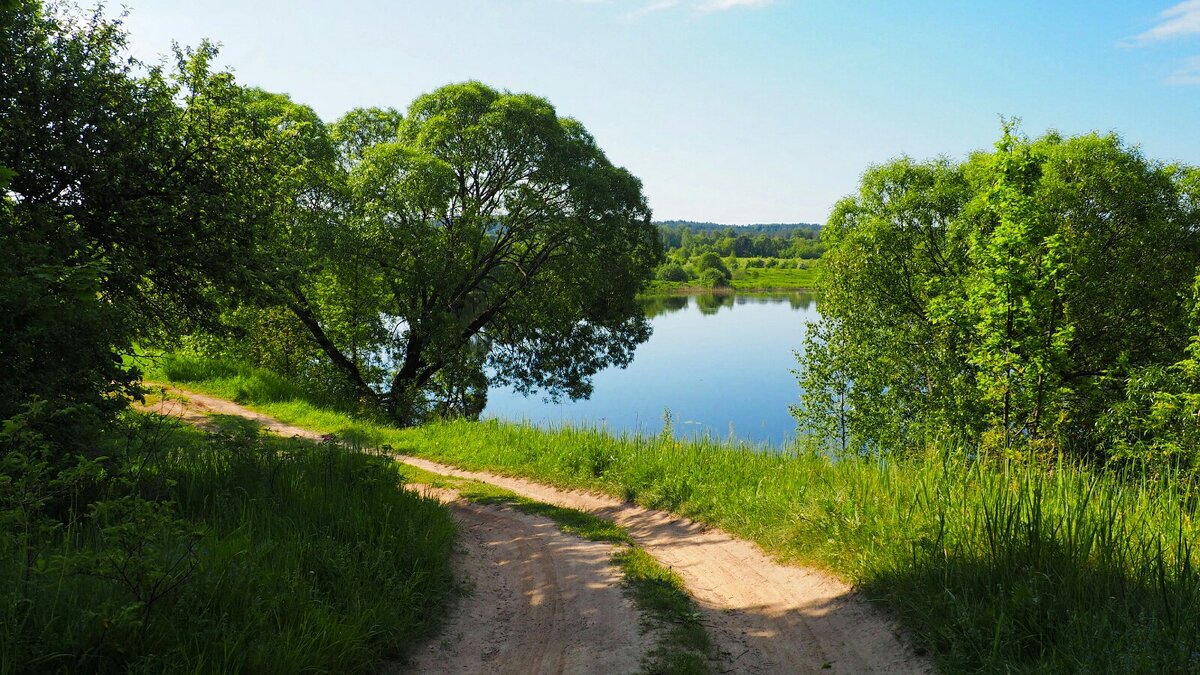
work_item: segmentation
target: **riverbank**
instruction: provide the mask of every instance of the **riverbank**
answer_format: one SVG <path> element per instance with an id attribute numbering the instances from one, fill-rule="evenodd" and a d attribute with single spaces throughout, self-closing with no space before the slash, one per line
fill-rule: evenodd
<path id="1" fill-rule="evenodd" d="M 743 265 L 732 271 L 732 278 L 729 286 L 716 288 L 700 285 L 695 281 L 667 281 L 660 279 L 652 281 L 643 295 L 697 294 L 708 293 L 760 293 L 802 291 L 811 291 L 817 288 L 820 271 L 819 264 L 814 262 L 804 267 L 748 267 Z"/>
<path id="2" fill-rule="evenodd" d="M 751 543 L 666 512 L 646 509 L 618 499 L 485 472 L 471 472 L 386 450 L 409 480 L 407 487 L 442 499 L 454 512 L 461 529 L 456 544 L 456 585 L 469 584 L 473 593 L 457 602 L 441 632 L 420 650 L 410 672 L 639 672 L 684 675 L 718 672 L 815 672 L 836 663 L 840 672 L 929 673 L 932 665 L 905 645 L 895 625 L 842 583 L 814 569 L 778 564 Z M 320 439 L 318 433 L 273 419 L 218 397 L 172 387 L 167 393 L 174 407 L 160 410 L 203 424 L 213 416 L 244 419 L 278 434 Z M 643 617 L 630 616 L 628 604 L 614 594 L 617 569 L 605 562 L 610 558 L 624 574 L 624 583 Z M 572 541 L 555 534 L 547 516 L 565 533 L 581 537 Z M 682 591 L 682 583 L 695 595 L 695 602 Z"/>
<path id="3" fill-rule="evenodd" d="M 750 539 L 781 558 L 829 570 L 899 617 L 916 642 L 947 671 L 1181 672 L 1200 668 L 1200 565 L 1191 543 L 1200 535 L 1190 494 L 1167 478 L 1134 480 L 1061 463 L 1049 471 L 1011 463 L 974 463 L 948 446 L 903 462 L 850 457 L 836 461 L 803 447 L 772 455 L 711 440 L 680 441 L 664 433 L 653 437 L 617 436 L 594 430 L 567 428 L 549 431 L 495 422 L 455 422 L 401 430 L 308 404 L 299 390 L 261 370 L 220 368 L 192 359 L 164 359 L 151 374 L 220 396 L 233 397 L 282 420 L 466 468 L 526 477 L 564 487 L 596 490 L 649 507 L 666 509 Z"/>

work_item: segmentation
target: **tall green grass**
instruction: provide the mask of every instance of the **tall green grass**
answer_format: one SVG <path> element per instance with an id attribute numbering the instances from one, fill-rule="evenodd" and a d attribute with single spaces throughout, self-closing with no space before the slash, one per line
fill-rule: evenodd
<path id="1" fill-rule="evenodd" d="M 120 488 L 109 488 L 80 513 L 60 521 L 25 519 L 17 511 L 7 511 L 0 551 L 0 672 L 366 672 L 387 656 L 397 656 L 433 627 L 450 584 L 448 559 L 454 526 L 445 508 L 404 490 L 394 464 L 379 457 L 291 439 L 268 438 L 235 423 L 217 437 L 165 422 L 143 419 L 127 456 Z M 166 424 L 148 436 L 143 430 Z"/>
<path id="2" fill-rule="evenodd" d="M 832 570 L 895 613 L 909 629 L 917 645 L 932 654 L 947 672 L 1200 672 L 1200 576 L 1197 572 L 1196 494 L 1171 476 L 1114 475 L 1060 461 L 1052 466 L 978 462 L 946 445 L 924 457 L 902 460 L 847 458 L 835 461 L 822 454 L 795 448 L 773 454 L 711 440 L 679 441 L 670 437 L 615 436 L 598 430 L 571 428 L 544 430 L 492 421 L 443 423 L 403 431 L 336 417 L 298 400 L 262 406 L 291 423 L 308 424 L 321 431 L 356 433 L 375 444 L 391 444 L 396 450 L 462 466 L 535 478 L 562 486 L 596 489 L 653 507 L 673 510 L 756 541 L 783 558 Z"/>

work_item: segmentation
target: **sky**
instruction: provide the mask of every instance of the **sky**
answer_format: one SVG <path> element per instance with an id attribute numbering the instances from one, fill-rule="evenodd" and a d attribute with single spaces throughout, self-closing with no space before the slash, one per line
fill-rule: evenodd
<path id="1" fill-rule="evenodd" d="M 1020 118 L 1025 134 L 1114 132 L 1152 159 L 1200 165 L 1200 0 L 1071 0 L 1006 2 L 905 0 L 382 0 L 125 0 L 132 50 L 143 60 L 156 61 L 176 43 L 193 46 L 205 37 L 221 45 L 219 64 L 232 69 L 241 83 L 291 95 L 330 122 L 354 107 L 387 106 L 404 110 L 415 97 L 451 82 L 479 80 L 499 89 L 539 94 L 590 130 L 613 163 L 626 167 L 641 179 L 655 218 L 729 223 L 824 222 L 837 199 L 855 192 L 864 169 L 900 156 L 964 158 L 970 151 L 992 147 L 1000 133 L 1001 116 Z"/>

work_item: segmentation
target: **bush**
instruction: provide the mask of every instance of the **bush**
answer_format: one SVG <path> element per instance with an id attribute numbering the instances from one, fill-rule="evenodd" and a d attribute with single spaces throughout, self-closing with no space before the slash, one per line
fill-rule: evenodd
<path id="1" fill-rule="evenodd" d="M 719 255 L 713 252 L 705 252 L 698 260 L 695 265 L 696 270 L 702 280 L 705 278 L 705 273 L 709 271 L 717 271 L 727 282 L 731 277 L 731 273 L 722 260 Z"/>
<path id="2" fill-rule="evenodd" d="M 716 269 L 709 268 L 703 271 L 699 278 L 701 285 L 712 288 L 724 288 L 730 286 L 730 278 Z"/>
<path id="3" fill-rule="evenodd" d="M 685 282 L 690 280 L 691 276 L 685 268 L 677 263 L 669 263 L 659 268 L 657 275 L 660 280 L 672 282 Z"/>

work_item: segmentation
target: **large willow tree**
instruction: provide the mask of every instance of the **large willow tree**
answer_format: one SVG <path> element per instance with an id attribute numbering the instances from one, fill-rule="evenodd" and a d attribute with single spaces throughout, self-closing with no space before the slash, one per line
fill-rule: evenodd
<path id="1" fill-rule="evenodd" d="M 796 410 L 801 426 L 859 452 L 904 450 L 952 438 L 984 451 L 1021 449 L 1107 455 L 1116 441 L 1103 422 L 1124 403 L 1130 378 L 1149 367 L 1170 365 L 1184 358 L 1191 334 L 1191 289 L 1200 257 L 1200 209 L 1193 187 L 1197 171 L 1151 161 L 1113 136 L 1019 138 L 1008 127 L 993 153 L 978 153 L 965 162 L 899 160 L 868 170 L 858 194 L 839 202 L 823 235 L 828 248 L 823 279 L 822 322 L 810 332 L 802 367 L 803 405 Z"/>
<path id="2" fill-rule="evenodd" d="M 558 116 L 548 101 L 532 95 L 501 92 L 473 82 L 446 86 L 414 101 L 405 116 L 390 110 L 356 110 L 327 127 L 310 110 L 278 96 L 251 92 L 259 118 L 277 137 L 278 208 L 258 266 L 266 303 L 287 308 L 356 397 L 409 424 L 436 413 L 478 414 L 490 383 L 504 383 L 557 396 L 582 397 L 590 392 L 590 376 L 605 366 L 628 364 L 635 347 L 649 337 L 649 325 L 634 299 L 663 256 L 638 179 L 611 164 L 579 121 Z"/>

